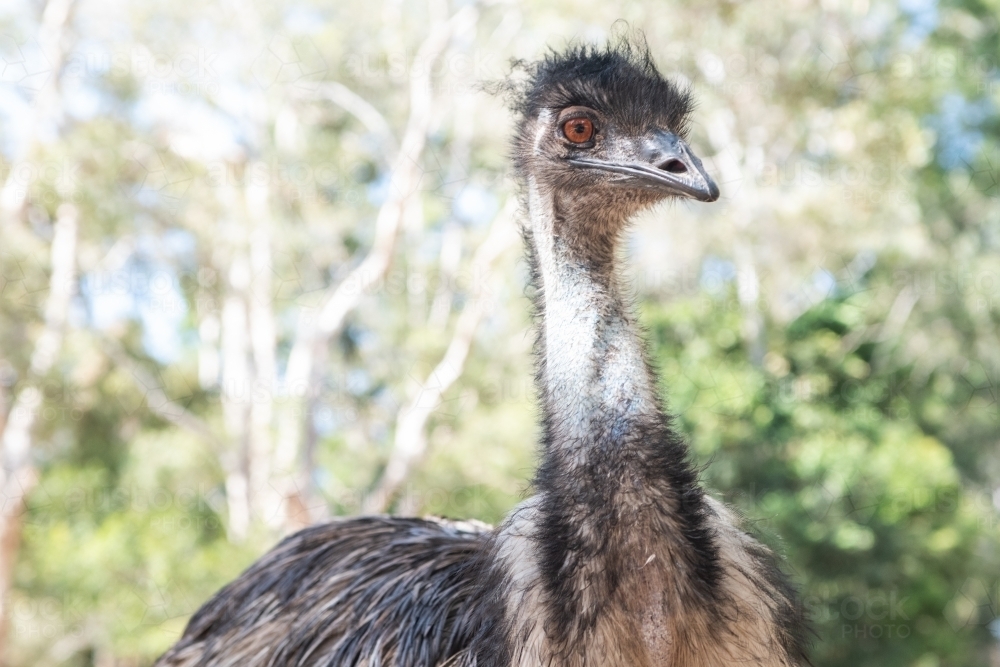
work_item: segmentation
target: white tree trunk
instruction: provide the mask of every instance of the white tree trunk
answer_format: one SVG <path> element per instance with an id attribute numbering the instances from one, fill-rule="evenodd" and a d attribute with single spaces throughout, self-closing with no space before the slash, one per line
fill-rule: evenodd
<path id="1" fill-rule="evenodd" d="M 445 50 L 453 34 L 471 27 L 479 16 L 473 5 L 467 5 L 449 19 L 435 23 L 414 58 L 421 66 L 411 68 L 410 85 L 410 111 L 400 148 L 391 168 L 388 197 L 377 214 L 373 244 L 363 261 L 340 283 L 330 289 L 318 311 L 303 310 L 300 314 L 294 343 L 288 359 L 286 379 L 289 400 L 281 418 L 276 455 L 277 465 L 281 471 L 281 485 L 286 501 L 286 521 L 290 527 L 302 525 L 301 508 L 308 505 L 300 493 L 309 483 L 298 474 L 296 463 L 302 454 L 302 438 L 307 420 L 311 418 L 308 404 L 321 378 L 314 365 L 318 350 L 340 331 L 347 316 L 367 293 L 382 280 L 390 265 L 409 200 L 416 194 L 423 173 L 422 155 L 433 116 L 432 65 Z"/>
<path id="2" fill-rule="evenodd" d="M 252 224 L 250 240 L 250 263 L 252 278 L 250 288 L 249 311 L 250 339 L 253 362 L 253 383 L 248 397 L 250 404 L 249 461 L 249 483 L 252 511 L 271 528 L 280 528 L 284 521 L 281 496 L 272 482 L 272 466 L 274 455 L 272 439 L 272 428 L 274 397 L 276 386 L 276 352 L 277 338 L 273 307 L 273 266 L 269 207 L 269 192 L 266 184 L 248 183 L 245 194 L 247 212 Z"/>
<path id="3" fill-rule="evenodd" d="M 457 321 L 451 341 L 442 358 L 408 403 L 398 414 L 393 449 L 381 479 L 364 503 L 366 512 L 383 512 L 388 509 L 415 465 L 427 452 L 426 424 L 437 408 L 443 395 L 461 375 L 477 329 L 484 313 L 495 306 L 489 288 L 493 261 L 518 238 L 511 220 L 514 208 L 512 199 L 497 216 L 491 226 L 490 232 L 477 250 L 472 263 L 473 291 Z"/>
<path id="4" fill-rule="evenodd" d="M 4 501 L 0 514 L 0 630 L 6 627 L 6 603 L 18 551 L 21 515 L 24 510 L 26 497 L 37 481 L 37 474 L 31 458 L 34 428 L 43 404 L 41 383 L 54 364 L 61 348 L 70 304 L 76 285 L 77 209 L 69 204 L 62 204 L 58 210 L 50 252 L 51 264 L 49 292 L 44 311 L 43 329 L 35 343 L 24 385 L 17 393 L 3 429 L 0 450 L 2 461 L 0 468 L 0 492 Z"/>
<path id="5" fill-rule="evenodd" d="M 64 43 L 66 30 L 75 6 L 75 0 L 50 0 L 45 4 L 41 17 L 38 38 L 46 64 L 51 70 L 47 79 L 32 101 L 32 117 L 34 121 L 25 145 L 28 157 L 21 160 L 11 168 L 0 192 L 0 211 L 5 222 L 20 220 L 33 184 L 31 179 L 37 170 L 29 164 L 38 140 L 38 127 L 57 122 L 62 112 L 59 91 L 59 75 L 65 61 L 67 49 Z"/>
<path id="6" fill-rule="evenodd" d="M 251 515 L 249 501 L 248 459 L 249 453 L 248 430 L 251 379 L 248 356 L 248 322 L 245 295 L 250 279 L 248 261 L 238 249 L 229 269 L 227 291 L 222 310 L 222 401 L 224 421 L 229 441 L 234 450 L 227 453 L 224 464 L 227 474 L 225 485 L 229 517 L 228 526 L 230 540 L 238 542 L 244 540 L 250 525 Z"/>

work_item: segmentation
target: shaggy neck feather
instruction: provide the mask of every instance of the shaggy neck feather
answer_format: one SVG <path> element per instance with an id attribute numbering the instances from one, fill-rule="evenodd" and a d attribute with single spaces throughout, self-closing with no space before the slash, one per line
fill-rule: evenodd
<path id="1" fill-rule="evenodd" d="M 682 641 L 681 608 L 705 608 L 714 600 L 719 579 L 718 550 L 706 521 L 705 499 L 681 438 L 671 429 L 646 358 L 646 350 L 616 266 L 618 232 L 625 221 L 611 219 L 609 211 L 629 209 L 603 201 L 587 202 L 543 185 L 530 172 L 526 177 L 528 250 L 538 299 L 537 379 L 542 411 L 542 460 L 534 478 L 535 496 L 511 514 L 496 535 L 496 561 L 504 578 L 507 638 L 496 664 L 513 665 L 659 664 L 674 651 L 668 640 Z"/>
<path id="2" fill-rule="evenodd" d="M 652 429 L 663 422 L 658 395 L 646 362 L 644 343 L 638 332 L 615 265 L 614 234 L 605 239 L 591 239 L 590 244 L 572 235 L 572 228 L 603 226 L 601 221 L 568 220 L 560 213 L 554 197 L 531 181 L 528 196 L 532 243 L 542 295 L 541 365 L 539 371 L 545 414 L 552 428 L 548 438 L 549 448 L 580 463 L 586 460 L 586 449 L 599 445 L 624 444 L 640 425 Z"/>

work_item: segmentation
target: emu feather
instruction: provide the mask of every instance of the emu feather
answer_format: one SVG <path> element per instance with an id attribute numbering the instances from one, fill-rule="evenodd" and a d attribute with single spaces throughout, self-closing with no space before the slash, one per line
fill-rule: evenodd
<path id="1" fill-rule="evenodd" d="M 439 520 L 374 517 L 344 520 L 316 526 L 289 537 L 196 612 L 180 641 L 158 661 L 159 667 L 229 666 L 504 667 L 665 666 L 704 667 L 734 664 L 762 667 L 804 665 L 803 612 L 774 555 L 745 532 L 732 512 L 706 494 L 656 389 L 656 378 L 620 272 L 621 240 L 633 214 L 667 198 L 715 201 L 720 192 L 686 141 L 692 96 L 660 76 L 645 47 L 623 42 L 601 49 L 576 47 L 529 66 L 527 84 L 509 87 L 519 119 L 512 156 L 522 187 L 525 243 L 535 291 L 537 382 L 541 412 L 541 461 L 533 482 L 534 493 L 494 529 Z"/>

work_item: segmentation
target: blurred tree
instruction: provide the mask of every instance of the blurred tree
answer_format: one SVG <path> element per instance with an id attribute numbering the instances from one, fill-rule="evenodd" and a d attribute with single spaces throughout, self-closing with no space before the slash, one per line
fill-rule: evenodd
<path id="1" fill-rule="evenodd" d="M 329 515 L 386 509 L 498 520 L 519 499 L 533 464 L 535 431 L 524 279 L 511 238 L 512 188 L 505 178 L 510 113 L 478 87 L 508 74 L 510 57 L 530 59 L 571 39 L 600 42 L 629 26 L 642 29 L 661 67 L 693 85 L 701 105 L 692 136 L 722 184 L 724 200 L 713 207 L 672 206 L 637 220 L 631 259 L 672 407 L 692 440 L 707 482 L 754 521 L 793 567 L 817 623 L 816 665 L 1000 665 L 995 636 L 998 589 L 1000 229 L 998 7 L 988 2 L 855 0 L 652 3 L 384 1 L 363 6 L 311 2 L 127 3 L 122 0 L 22 1 L 0 7 L 0 420 L 5 451 L 0 581 L 14 582 L 3 598 L 6 665 L 145 665 L 177 636 L 191 611 L 284 533 Z"/>

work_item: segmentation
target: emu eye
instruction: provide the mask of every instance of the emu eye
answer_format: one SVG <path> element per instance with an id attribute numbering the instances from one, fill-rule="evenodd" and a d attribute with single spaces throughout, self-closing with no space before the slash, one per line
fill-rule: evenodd
<path id="1" fill-rule="evenodd" d="M 579 144 L 588 142 L 593 138 L 594 132 L 594 127 L 592 121 L 585 117 L 579 117 L 568 120 L 563 123 L 563 131 L 564 135 L 569 141 Z"/>

